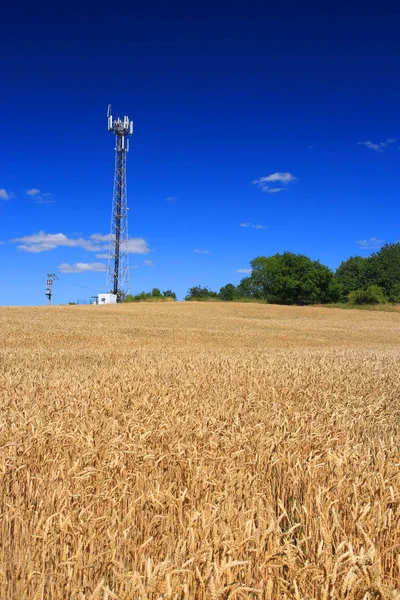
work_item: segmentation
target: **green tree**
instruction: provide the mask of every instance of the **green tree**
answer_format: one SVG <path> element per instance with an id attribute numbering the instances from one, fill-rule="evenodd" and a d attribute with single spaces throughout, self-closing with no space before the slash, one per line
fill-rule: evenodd
<path id="1" fill-rule="evenodd" d="M 153 288 L 152 293 L 151 291 L 151 295 L 152 297 L 156 297 L 158 298 L 162 296 L 161 291 L 157 288 Z"/>
<path id="2" fill-rule="evenodd" d="M 395 303 L 400 303 L 400 283 L 396 283 L 391 289 L 391 291 L 388 299 L 392 302 Z"/>
<path id="3" fill-rule="evenodd" d="M 368 259 L 368 284 L 374 284 L 382 288 L 391 302 L 396 302 L 399 296 L 400 276 L 400 242 L 395 243 L 386 244 L 377 252 L 371 255 Z"/>
<path id="4" fill-rule="evenodd" d="M 333 278 L 333 272 L 318 261 L 314 261 L 306 256 L 289 252 L 268 257 L 260 256 L 251 261 L 252 271 L 251 280 L 254 287 L 261 296 L 270 303 L 285 304 L 295 304 L 304 305 L 330 301 L 330 288 Z"/>
<path id="5" fill-rule="evenodd" d="M 236 299 L 239 295 L 236 286 L 231 283 L 229 283 L 222 287 L 221 288 L 219 294 L 220 298 L 225 301 L 232 301 Z"/>
<path id="6" fill-rule="evenodd" d="M 195 300 L 204 299 L 217 298 L 218 294 L 207 287 L 198 286 L 194 286 L 188 290 L 186 297 L 185 295 L 185 300 Z"/>
<path id="7" fill-rule="evenodd" d="M 333 302 L 334 303 L 339 302 L 344 299 L 343 298 L 344 294 L 343 289 L 343 285 L 338 281 L 334 278 L 333 278 L 329 286 L 329 302 Z"/>
<path id="8" fill-rule="evenodd" d="M 150 296 L 151 298 L 151 293 L 147 293 L 143 291 L 141 292 L 135 296 L 134 297 L 135 301 L 142 301 L 148 299 Z"/>
<path id="9" fill-rule="evenodd" d="M 369 281 L 369 276 L 368 259 L 360 256 L 353 256 L 340 264 L 336 271 L 335 276 L 336 281 L 342 285 L 342 296 L 345 301 L 351 291 L 362 289 L 369 284 L 374 282 Z"/>
<path id="10" fill-rule="evenodd" d="M 252 293 L 251 284 L 251 277 L 244 277 L 240 282 L 237 287 L 237 290 L 239 297 L 251 297 Z"/>
<path id="11" fill-rule="evenodd" d="M 237 287 L 238 298 L 251 298 L 262 299 L 263 296 L 259 289 L 255 284 L 251 276 L 249 276 L 242 279 Z"/>
<path id="12" fill-rule="evenodd" d="M 169 297 L 174 299 L 175 300 L 177 299 L 176 294 L 176 293 L 171 290 L 167 290 L 162 293 L 162 295 L 165 297 Z"/>

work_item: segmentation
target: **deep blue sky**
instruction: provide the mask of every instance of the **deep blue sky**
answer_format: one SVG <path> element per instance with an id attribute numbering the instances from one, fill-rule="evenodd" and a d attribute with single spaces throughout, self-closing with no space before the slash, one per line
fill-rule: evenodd
<path id="1" fill-rule="evenodd" d="M 216 290 L 227 282 L 238 283 L 253 257 L 288 250 L 307 254 L 335 269 L 343 259 L 356 254 L 367 255 L 384 243 L 399 240 L 400 142 L 400 8 L 391 10 L 381 3 L 369 8 L 364 4 L 268 2 L 217 2 L 210 3 L 172 2 L 45 5 L 10 4 L 2 7 L 0 46 L 1 83 L 0 194 L 0 234 L 1 304 L 45 304 L 46 272 L 56 271 L 60 278 L 54 287 L 54 303 L 76 301 L 105 290 L 106 272 L 64 273 L 60 271 L 99 268 L 108 261 L 95 255 L 105 252 L 90 250 L 90 235 L 109 233 L 113 176 L 113 137 L 106 127 L 107 103 L 112 103 L 114 113 L 127 114 L 136 123 L 128 160 L 128 196 L 131 237 L 144 239 L 151 252 L 130 255 L 132 293 L 158 287 L 174 289 L 181 298 L 192 285 L 207 285 Z M 264 191 L 252 181 L 275 174 L 274 182 L 264 182 Z"/>

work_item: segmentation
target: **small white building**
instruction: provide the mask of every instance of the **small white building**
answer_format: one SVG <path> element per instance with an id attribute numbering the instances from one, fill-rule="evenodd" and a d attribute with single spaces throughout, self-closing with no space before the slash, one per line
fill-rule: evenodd
<path id="1" fill-rule="evenodd" d="M 98 294 L 97 299 L 97 304 L 101 305 L 102 304 L 113 304 L 117 303 L 117 295 L 112 293 L 105 293 L 101 294 Z"/>

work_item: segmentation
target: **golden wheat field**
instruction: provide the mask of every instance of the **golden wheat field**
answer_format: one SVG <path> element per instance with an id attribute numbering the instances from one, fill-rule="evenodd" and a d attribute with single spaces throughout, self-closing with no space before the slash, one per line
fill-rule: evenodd
<path id="1" fill-rule="evenodd" d="M 0 600 L 118 600 L 335 599 L 400 599 L 400 313 L 217 303 L 144 303 L 131 305 L 23 308 L 1 308 L 0 431 Z"/>

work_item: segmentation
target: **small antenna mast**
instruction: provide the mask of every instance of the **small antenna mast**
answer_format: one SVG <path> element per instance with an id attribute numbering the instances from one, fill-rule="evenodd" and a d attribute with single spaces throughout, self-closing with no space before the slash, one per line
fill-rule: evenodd
<path id="1" fill-rule="evenodd" d="M 59 280 L 56 274 L 52 273 L 49 274 L 47 274 L 46 291 L 45 293 L 48 299 L 48 303 L 49 307 L 51 305 L 52 291 L 52 286 L 55 280 Z"/>

